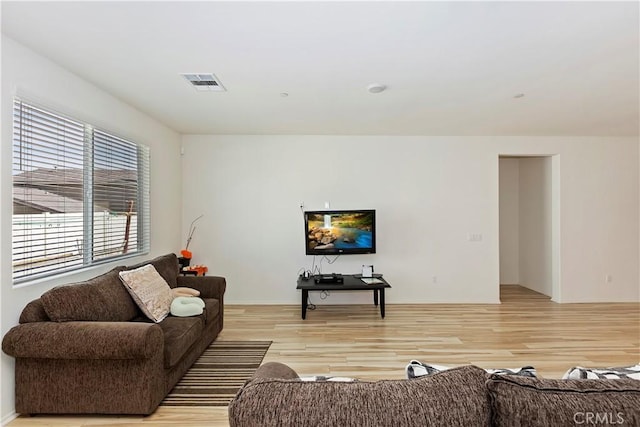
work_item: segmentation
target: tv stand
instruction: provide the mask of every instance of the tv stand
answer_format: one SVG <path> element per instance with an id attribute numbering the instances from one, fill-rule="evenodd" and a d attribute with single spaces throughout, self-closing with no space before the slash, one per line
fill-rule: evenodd
<path id="1" fill-rule="evenodd" d="M 297 280 L 297 289 L 301 290 L 301 313 L 302 319 L 306 319 L 306 314 L 308 302 L 308 295 L 309 291 L 372 291 L 373 295 L 374 305 L 380 306 L 380 314 L 383 319 L 385 316 L 385 289 L 392 286 L 383 278 L 381 274 L 376 274 L 372 275 L 383 283 L 367 284 L 361 280 L 362 274 L 346 275 L 323 275 L 313 276 L 307 279 L 301 276 Z M 338 282 L 316 281 L 319 276 L 336 276 L 342 279 L 341 283 Z"/>

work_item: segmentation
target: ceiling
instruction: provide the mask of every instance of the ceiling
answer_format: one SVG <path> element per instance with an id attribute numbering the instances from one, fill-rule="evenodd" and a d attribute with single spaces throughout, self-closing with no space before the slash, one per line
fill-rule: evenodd
<path id="1" fill-rule="evenodd" d="M 639 2 L 335 2 L 167 2 L 1 2 L 2 32 L 177 131 L 186 134 L 499 135 L 553 135 L 638 136 L 639 128 Z M 180 73 L 215 73 L 227 92 L 197 92 Z M 385 91 L 373 95 L 365 88 L 374 82 L 388 86 Z"/>

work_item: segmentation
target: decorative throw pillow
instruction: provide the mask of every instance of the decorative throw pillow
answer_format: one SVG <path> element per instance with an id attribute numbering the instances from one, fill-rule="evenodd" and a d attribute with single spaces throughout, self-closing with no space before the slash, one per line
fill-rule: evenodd
<path id="1" fill-rule="evenodd" d="M 411 379 L 433 374 L 451 369 L 452 367 L 442 365 L 428 364 L 412 359 L 405 369 L 408 380 Z M 530 366 L 524 366 L 524 367 L 509 369 L 505 368 L 489 369 L 485 369 L 486 372 L 490 374 L 507 375 L 514 375 L 530 377 L 536 377 L 536 371 L 534 367 Z"/>
<path id="2" fill-rule="evenodd" d="M 176 297 L 172 302 L 170 307 L 170 311 L 173 316 L 182 317 L 194 316 L 202 314 L 205 306 L 205 304 L 203 300 L 197 297 L 191 296 L 186 297 L 182 296 L 180 297 Z"/>
<path id="3" fill-rule="evenodd" d="M 200 296 L 200 291 L 197 290 L 192 288 L 184 287 L 175 287 L 177 288 L 172 288 L 172 290 L 174 297 L 187 297 L 192 296 L 196 297 Z"/>
<path id="4" fill-rule="evenodd" d="M 173 295 L 171 289 L 167 283 L 152 265 L 148 264 L 133 270 L 128 270 L 119 272 L 120 279 L 136 303 L 149 319 L 157 323 L 163 320 L 169 313 Z"/>
<path id="5" fill-rule="evenodd" d="M 612 379 L 627 378 L 640 380 L 640 364 L 632 366 L 624 367 L 594 368 L 574 367 L 570 369 L 563 375 L 562 379 Z"/>

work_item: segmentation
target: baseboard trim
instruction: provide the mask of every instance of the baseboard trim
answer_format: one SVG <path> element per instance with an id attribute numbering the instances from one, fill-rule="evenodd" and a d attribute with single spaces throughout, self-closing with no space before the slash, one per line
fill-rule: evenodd
<path id="1" fill-rule="evenodd" d="M 12 411 L 12 412 L 5 416 L 0 420 L 0 424 L 1 426 L 5 426 L 18 417 L 19 413 L 18 415 L 15 411 Z"/>

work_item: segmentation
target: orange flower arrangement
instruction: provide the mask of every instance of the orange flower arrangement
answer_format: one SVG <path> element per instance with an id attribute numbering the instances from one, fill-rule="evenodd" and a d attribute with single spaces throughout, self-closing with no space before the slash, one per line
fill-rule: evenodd
<path id="1" fill-rule="evenodd" d="M 204 216 L 204 214 L 202 214 L 192 221 L 186 243 L 185 249 L 181 250 L 181 256 L 186 259 L 191 259 L 192 257 L 192 252 L 188 250 L 189 245 L 191 241 L 196 228 L 194 225 L 196 222 Z"/>

